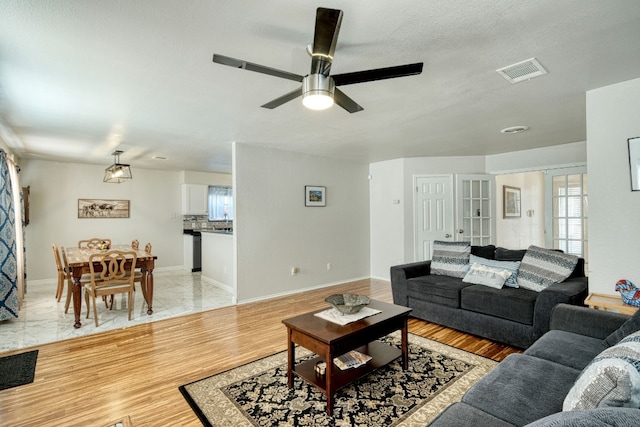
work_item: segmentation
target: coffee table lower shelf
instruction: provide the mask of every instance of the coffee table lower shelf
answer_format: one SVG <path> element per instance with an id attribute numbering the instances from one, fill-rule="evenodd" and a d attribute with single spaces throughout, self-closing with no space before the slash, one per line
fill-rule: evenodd
<path id="1" fill-rule="evenodd" d="M 366 345 L 354 349 L 373 358 L 363 366 L 342 371 L 334 364 L 332 381 L 334 385 L 332 390 L 336 391 L 352 383 L 378 369 L 387 365 L 396 359 L 402 357 L 402 351 L 399 349 L 378 341 L 374 341 Z M 297 364 L 293 370 L 294 374 L 322 391 L 326 393 L 326 377 L 317 373 L 314 368 L 317 362 L 324 361 L 324 358 L 318 356 L 306 361 Z"/>

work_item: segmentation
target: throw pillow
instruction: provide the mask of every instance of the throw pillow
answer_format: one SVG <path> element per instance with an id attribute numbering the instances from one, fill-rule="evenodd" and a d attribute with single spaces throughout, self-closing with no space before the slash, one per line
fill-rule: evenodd
<path id="1" fill-rule="evenodd" d="M 640 408 L 640 331 L 628 336 L 612 347 L 606 349 L 593 359 L 582 372 L 565 398 L 562 411 L 590 409 L 601 407 L 625 407 Z"/>
<path id="2" fill-rule="evenodd" d="M 577 256 L 538 247 L 531 245 L 527 250 L 525 255 L 522 260 L 518 274 L 517 280 L 519 287 L 539 292 L 555 283 L 562 282 L 570 276 L 578 261 Z"/>
<path id="3" fill-rule="evenodd" d="M 432 275 L 443 275 L 452 277 L 463 278 L 466 274 L 468 267 L 470 252 L 471 249 L 470 242 L 456 242 L 434 241 L 433 248 L 433 252 L 430 270 Z"/>
<path id="4" fill-rule="evenodd" d="M 474 262 L 468 272 L 463 279 L 463 282 L 484 285 L 494 288 L 499 289 L 503 287 L 505 280 L 511 276 L 511 272 L 509 271 L 485 266 Z"/>
<path id="5" fill-rule="evenodd" d="M 640 330 L 640 310 L 639 310 L 615 331 L 610 334 L 604 341 L 605 345 L 609 347 L 616 344 L 625 337 L 635 332 Z"/>
<path id="6" fill-rule="evenodd" d="M 491 260 L 471 255 L 469 260 L 470 264 L 477 263 L 489 267 L 502 270 L 508 270 L 511 274 L 504 283 L 504 286 L 518 288 L 517 278 L 518 272 L 520 265 L 520 261 L 503 261 Z"/>
<path id="7" fill-rule="evenodd" d="M 495 251 L 495 260 L 512 261 L 521 261 L 526 253 L 526 249 L 516 250 L 508 249 L 500 247 L 497 247 Z"/>

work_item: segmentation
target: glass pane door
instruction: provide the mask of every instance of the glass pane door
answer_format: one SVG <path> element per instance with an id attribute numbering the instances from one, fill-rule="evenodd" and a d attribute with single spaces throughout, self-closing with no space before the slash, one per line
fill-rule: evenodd
<path id="1" fill-rule="evenodd" d="M 458 175 L 457 178 L 457 241 L 470 241 L 472 245 L 487 245 L 492 243 L 493 239 L 493 208 L 492 198 L 493 190 L 493 177 L 486 175 Z"/>
<path id="2" fill-rule="evenodd" d="M 548 212 L 548 216 L 551 220 L 547 228 L 547 246 L 585 258 L 585 263 L 588 263 L 588 230 L 587 226 L 588 216 L 588 178 L 585 170 L 575 168 L 571 170 L 558 170 L 548 172 L 547 183 L 547 190 L 551 200 L 551 212 Z"/>

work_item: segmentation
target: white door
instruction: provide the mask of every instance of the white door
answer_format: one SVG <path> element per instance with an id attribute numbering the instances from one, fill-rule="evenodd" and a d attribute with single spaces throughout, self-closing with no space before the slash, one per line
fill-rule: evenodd
<path id="1" fill-rule="evenodd" d="M 493 213 L 495 179 L 490 175 L 457 175 L 456 178 L 457 223 L 456 227 L 457 241 L 467 241 L 474 245 L 482 246 L 491 244 L 494 240 L 493 232 L 494 228 L 495 216 Z"/>
<path id="2" fill-rule="evenodd" d="M 449 175 L 443 176 L 414 176 L 415 188 L 414 204 L 415 232 L 415 261 L 422 261 L 431 259 L 432 253 L 433 241 L 438 240 L 453 241 L 454 224 L 453 219 L 453 177 Z"/>

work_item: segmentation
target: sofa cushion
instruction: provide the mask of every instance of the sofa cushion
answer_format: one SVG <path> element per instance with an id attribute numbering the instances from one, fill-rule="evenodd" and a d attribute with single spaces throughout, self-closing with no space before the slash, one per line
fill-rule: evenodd
<path id="1" fill-rule="evenodd" d="M 584 369 L 564 400 L 563 411 L 590 409 L 601 407 L 625 407 L 640 408 L 640 332 L 636 332 L 623 339 L 617 344 L 604 350 Z"/>
<path id="2" fill-rule="evenodd" d="M 467 404 L 461 402 L 457 402 L 450 405 L 433 420 L 428 427 L 455 427 L 462 426 L 485 427 L 513 427 L 513 425 Z"/>
<path id="3" fill-rule="evenodd" d="M 471 245 L 471 254 L 480 257 L 487 259 L 495 259 L 495 252 L 496 248 L 494 245 L 478 246 L 473 245 L 472 247 Z"/>
<path id="4" fill-rule="evenodd" d="M 505 358 L 501 363 L 467 391 L 461 401 L 466 403 L 512 424 L 521 426 L 562 410 L 562 401 L 578 376 L 580 371 L 552 362 L 522 354 L 513 354 Z"/>
<path id="5" fill-rule="evenodd" d="M 531 245 L 522 260 L 518 274 L 518 286 L 536 291 L 540 291 L 555 283 L 562 282 L 570 276 L 576 266 L 578 259 L 576 255 L 565 254 L 561 252 L 542 248 Z"/>
<path id="6" fill-rule="evenodd" d="M 551 330 L 538 339 L 534 344 L 525 351 L 525 354 L 554 362 L 580 370 L 584 369 L 604 348 L 602 340 L 600 339 L 565 331 L 557 330 Z"/>
<path id="7" fill-rule="evenodd" d="M 502 288 L 506 280 L 513 274 L 507 270 L 490 267 L 477 263 L 473 263 L 465 276 L 462 280 L 467 283 L 483 285 L 498 289 Z"/>
<path id="8" fill-rule="evenodd" d="M 443 275 L 460 278 L 463 278 L 467 272 L 471 247 L 469 242 L 458 242 L 434 241 L 433 246 L 433 250 L 431 266 L 431 275 Z"/>
<path id="9" fill-rule="evenodd" d="M 461 290 L 460 303 L 460 307 L 464 309 L 529 325 L 533 325 L 533 317 L 536 299 L 539 293 L 529 290 L 504 287 L 501 289 L 496 289 L 478 285 L 473 285 Z"/>
<path id="10" fill-rule="evenodd" d="M 472 264 L 477 263 L 483 265 L 494 268 L 507 270 L 512 273 L 510 277 L 508 277 L 504 284 L 504 286 L 518 288 L 517 279 L 518 272 L 520 265 L 520 261 L 509 261 L 491 260 L 471 255 L 470 254 L 469 263 Z"/>
<path id="11" fill-rule="evenodd" d="M 500 247 L 497 247 L 495 251 L 495 259 L 505 261 L 522 261 L 523 258 L 526 252 L 526 249 L 516 250 L 508 249 Z"/>
<path id="12" fill-rule="evenodd" d="M 600 408 L 589 410 L 564 412 L 560 412 L 543 418 L 527 425 L 524 427 L 623 427 L 640 426 L 640 410 L 629 408 Z"/>
<path id="13" fill-rule="evenodd" d="M 460 279 L 447 276 L 437 276 L 429 275 L 410 279 L 407 282 L 407 295 L 409 299 L 416 299 L 455 308 L 460 308 L 460 293 L 461 289 L 473 285 L 464 282 Z"/>
<path id="14" fill-rule="evenodd" d="M 609 335 L 604 341 L 606 346 L 611 346 L 615 345 L 625 337 L 639 330 L 640 330 L 640 310 L 638 310 L 627 321 L 616 330 Z"/>

